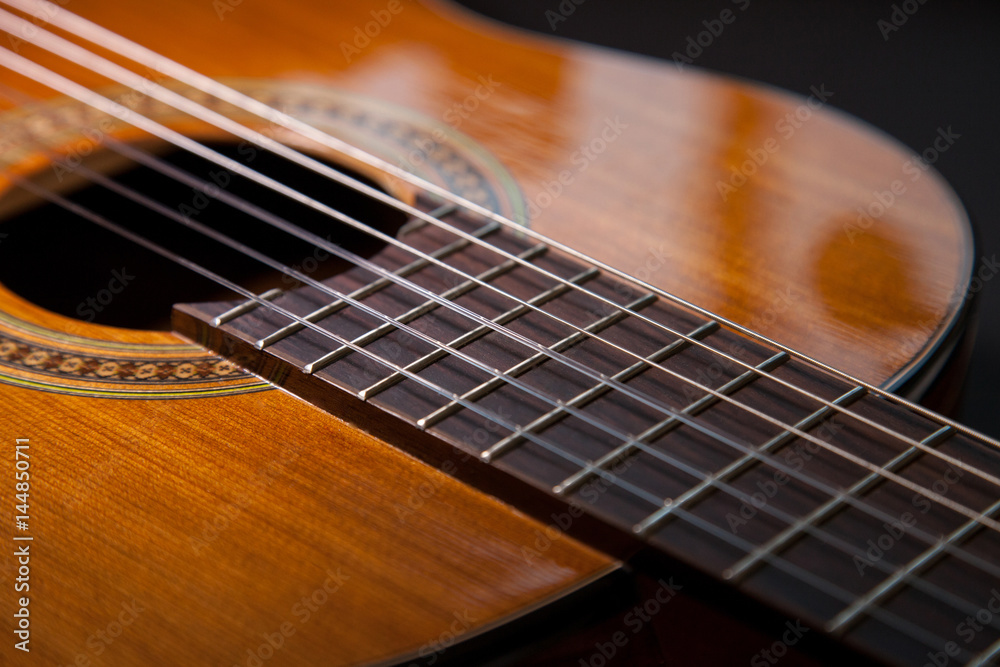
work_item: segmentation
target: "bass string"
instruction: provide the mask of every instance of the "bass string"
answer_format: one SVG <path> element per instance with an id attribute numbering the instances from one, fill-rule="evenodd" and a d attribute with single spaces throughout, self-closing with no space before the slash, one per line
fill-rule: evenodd
<path id="1" fill-rule="evenodd" d="M 264 307 L 309 326 L 309 322 L 197 264 L 127 230 L 95 213 L 16 175 L 13 180 L 23 188 L 130 240 L 206 277 Z M 847 603 L 855 601 L 855 596 L 833 583 L 802 569 L 777 555 L 768 555 L 764 558 L 773 566 L 830 595 Z M 414 381 L 443 395 L 462 400 L 452 393 L 388 361 L 325 330 L 312 325 L 315 330 L 348 346 L 380 363 L 407 374 Z M 880 609 L 871 609 L 869 614 L 911 637 L 925 642 L 929 639 L 936 640 L 935 636 L 890 612 Z M 936 599 L 964 613 L 975 613 L 976 609 L 974 605 L 928 582 L 914 579 L 915 586 Z M 754 548 L 753 544 L 726 532 L 685 510 L 678 514 L 679 518 L 720 537 L 749 554 Z M 821 529 L 810 529 L 828 544 L 849 554 L 853 552 L 852 547 L 838 538 L 825 534 Z M 470 403 L 468 408 L 509 428 L 514 427 L 489 411 Z M 105 187 L 114 183 L 86 167 L 80 166 L 80 170 L 88 179 L 97 177 L 95 182 Z M 536 436 L 534 440 L 554 453 L 572 460 L 572 455 Z M 628 492 L 646 495 L 624 480 L 616 479 L 612 481 Z M 774 508 L 766 508 L 767 512 L 779 519 L 793 521 L 794 518 Z M 888 573 L 895 571 L 890 565 L 879 562 L 876 567 Z M 173 210 L 161 205 L 151 209 L 164 214 Z M 288 274 L 300 279 L 306 277 L 285 266 Z M 721 485 L 721 489 L 739 497 L 745 495 Z M 125 186 L 120 186 L 114 190 L 124 195 Z M 141 194 L 130 191 L 136 196 L 145 199 Z"/>
<path id="2" fill-rule="evenodd" d="M 459 271 L 440 260 L 416 253 L 413 249 L 393 238 L 377 231 L 287 187 L 261 175 L 198 144 L 176 134 L 155 123 L 151 125 L 153 133 L 181 147 L 194 152 L 223 166 L 252 179 L 352 226 L 364 232 L 416 254 L 442 267 L 491 290 L 497 291 L 507 297 L 587 336 L 593 338 L 668 374 L 693 385 L 718 399 L 731 404 L 742 410 L 787 430 L 802 438 L 839 455 L 848 458 L 851 462 L 899 484 L 924 495 L 975 521 L 991 527 L 995 530 L 1000 530 L 1000 524 L 985 516 L 928 489 L 922 488 L 903 477 L 891 472 L 863 458 L 847 454 L 841 449 L 833 447 L 823 440 L 798 428 L 785 424 L 763 412 L 752 408 L 723 393 L 683 377 L 659 363 L 649 362 L 635 352 L 616 345 L 599 336 L 554 316 L 549 312 L 514 297 L 474 277 Z M 278 144 L 247 128 L 157 85 L 148 85 L 149 81 L 117 66 L 101 59 L 75 45 L 44 31 L 36 30 L 37 36 L 32 39 L 53 42 L 42 46 L 65 57 L 76 56 L 83 60 L 94 57 L 100 64 L 89 68 L 128 86 L 130 80 L 136 89 L 143 88 L 145 93 L 188 113 L 193 113 L 203 120 L 214 123 L 220 128 L 257 143 L 263 147 L 287 158 L 299 158 L 296 163 L 321 172 L 334 178 L 339 182 L 370 194 L 371 188 L 331 169 L 281 144 Z M 931 456 L 942 460 L 1000 487 L 1000 480 L 986 472 L 948 454 L 928 446 L 924 443 L 908 437 L 838 404 L 819 397 L 762 369 L 751 366 L 745 362 L 722 352 L 697 339 L 676 331 L 631 309 L 627 309 L 630 315 L 654 323 L 661 329 L 683 338 L 717 355 L 739 364 L 756 374 L 766 377 L 792 389 L 798 393 L 820 402 L 827 406 L 870 426 L 874 427 L 907 444 Z M 586 375 L 590 375 L 599 382 L 619 391 L 665 414 L 671 414 L 681 422 L 698 429 L 693 422 L 656 399 L 648 395 L 642 395 L 621 382 L 601 377 L 590 369 L 574 362 L 564 355 L 553 352 L 527 337 L 516 334 L 450 302 L 441 304 L 512 338 Z M 621 305 L 594 293 L 551 273 L 545 272 L 521 258 L 487 244 L 482 239 L 469 235 L 418 210 L 407 206 L 383 193 L 376 191 L 380 199 L 411 215 L 416 215 L 468 240 L 530 268 L 546 276 L 560 281 L 573 289 L 580 290 L 621 310 Z M 108 111 L 123 120 L 136 124 L 135 120 L 149 120 L 144 118 L 127 120 L 128 112 L 118 105 L 110 110 L 106 105 L 98 104 L 98 108 Z M 333 250 L 332 244 L 316 237 L 316 245 L 327 250 Z M 93 106 L 95 97 L 106 103 L 107 99 L 91 94 L 89 100 L 84 100 L 78 95 L 74 96 Z M 5 13 L 17 25 L 22 20 Z M 151 124 L 143 124 L 144 129 L 150 130 Z M 440 299 L 435 295 L 428 294 L 429 298 Z M 376 266 L 374 270 L 378 272 L 381 268 Z"/>
<path id="3" fill-rule="evenodd" d="M 82 166 L 78 168 L 85 177 L 104 187 L 109 188 L 123 196 L 127 196 L 161 214 L 173 218 L 178 222 L 184 222 L 183 217 L 171 209 L 151 200 L 140 194 L 110 180 L 86 167 Z M 914 578 L 911 583 L 917 588 L 965 613 L 970 613 L 975 611 L 972 605 L 930 583 Z M 845 542 L 827 534 L 823 531 L 810 526 L 806 530 L 825 542 L 848 554 L 853 553 L 853 548 Z M 151 164 L 159 162 L 161 173 L 168 168 L 175 173 L 166 175 L 176 178 L 180 176 L 186 177 L 186 181 L 190 183 L 195 177 L 171 166 L 163 164 L 161 160 L 151 155 L 145 156 Z M 790 524 L 796 520 L 788 514 L 772 508 L 768 508 L 767 513 Z M 717 484 L 719 489 L 738 498 L 744 496 L 728 485 Z M 242 209 L 251 205 L 245 200 L 226 202 Z M 887 564 L 879 563 L 877 569 L 890 573 L 896 570 Z M 286 273 L 297 278 L 304 277 L 284 267 Z M 386 363 L 382 358 L 375 357 L 380 363 Z M 421 379 L 414 377 L 423 384 L 428 384 Z M 268 307 L 274 308 L 274 304 L 268 303 Z M 118 144 L 119 148 L 124 148 L 123 144 Z M 53 158 L 58 157 L 50 153 Z M 179 258 L 172 257 L 175 261 Z M 625 487 L 629 491 L 633 490 Z M 59 203 L 65 206 L 63 202 Z M 202 182 L 203 185 L 208 183 Z"/>
<path id="4" fill-rule="evenodd" d="M 283 127 L 440 197 L 467 210 L 538 240 L 621 279 L 643 287 L 678 305 L 715 320 L 758 341 L 793 355 L 830 373 L 940 424 L 1000 449 L 1000 443 L 984 436 L 963 425 L 852 376 L 770 339 L 760 334 L 636 278 L 565 245 L 519 225 L 503 216 L 349 144 L 319 129 L 165 57 L 105 28 L 43 0 L 0 0 L 3 3 L 34 15 L 38 19 L 58 26 L 84 40 L 109 47 L 120 55 L 253 114 L 277 126 Z M 768 373 L 772 380 L 823 404 L 828 408 L 847 415 L 897 438 L 911 446 L 931 454 L 916 440 L 894 432 L 887 427 Z M 663 324 L 634 312 L 635 317 L 687 340 L 689 344 L 701 347 L 751 371 L 746 362 L 730 356 L 680 332 L 665 328 Z M 368 190 L 366 185 L 355 181 L 355 187 L 375 198 L 385 197 L 384 193 Z M 964 462 L 948 461 L 953 465 L 975 474 L 975 467 L 963 468 Z M 402 203 L 390 198 L 382 202 L 398 207 Z M 591 295 L 614 307 L 618 305 L 597 295 Z M 410 215 L 425 216 L 422 211 L 408 211 Z M 569 289 L 581 290 L 581 286 L 568 284 Z M 442 224 L 437 220 L 423 219 L 432 224 Z M 523 262 L 520 258 L 506 256 L 514 261 Z M 549 275 L 552 279 L 566 280 Z"/>
<path id="5" fill-rule="evenodd" d="M 8 52 L 3 56 L 11 68 L 34 73 L 35 79 L 96 107 L 118 116 L 136 126 L 152 131 L 166 140 L 170 140 L 182 147 L 190 147 L 195 151 L 210 158 L 216 154 L 200 144 L 173 132 L 149 119 L 125 112 L 114 103 L 14 54 Z M 964 515 L 976 522 L 997 530 L 996 521 L 940 494 L 887 471 L 882 467 L 849 453 L 797 428 L 772 419 L 780 426 L 818 444 L 822 447 L 857 464 L 886 479 L 900 484 Z M 667 407 L 657 406 L 655 401 L 646 400 L 647 404 L 657 407 L 664 413 L 722 443 L 787 474 L 798 477 L 798 473 L 775 459 L 735 441 L 730 434 L 720 432 L 716 427 L 694 420 Z M 358 264 L 371 269 L 373 273 L 387 275 L 386 270 L 353 256 L 349 256 L 340 248 L 314 235 L 305 234 L 285 221 L 285 230 Z M 596 421 L 581 411 L 573 409 L 572 413 L 602 430 L 646 451 L 657 452 L 631 438 L 621 436 L 609 426 Z M 439 296 L 410 284 L 415 291 L 422 290 L 429 298 L 445 305 L 451 304 Z M 258 176 L 258 181 L 268 181 L 255 172 L 246 169 L 238 163 L 222 163 L 235 171 L 242 169 Z M 524 383 L 512 378 L 506 378 L 507 383 L 527 390 L 530 395 L 538 392 L 528 388 Z M 474 365 L 483 366 L 460 352 L 451 351 L 452 356 L 460 356 Z M 604 377 L 585 367 L 583 371 L 601 382 Z M 389 274 L 388 278 L 401 283 L 399 277 Z M 488 373 L 495 374 L 495 369 L 484 368 Z M 552 403 L 553 397 L 539 397 Z M 588 463 L 584 469 L 593 470 L 592 464 Z M 605 474 L 605 470 L 594 470 L 595 473 Z M 867 504 L 855 505 L 868 510 Z M 498 327 L 491 322 L 486 321 L 493 329 Z M 807 478 L 808 483 L 815 485 L 815 481 Z M 857 499 L 849 498 L 849 502 L 856 503 Z M 346 217 L 334 211 L 338 218 Z M 625 392 L 635 395 L 628 387 Z M 542 351 L 549 352 L 548 348 L 541 347 Z M 625 387 L 620 382 L 615 387 Z M 377 317 L 382 314 L 371 313 Z M 482 320 L 481 316 L 473 315 Z M 659 453 L 652 454 L 661 457 Z"/>

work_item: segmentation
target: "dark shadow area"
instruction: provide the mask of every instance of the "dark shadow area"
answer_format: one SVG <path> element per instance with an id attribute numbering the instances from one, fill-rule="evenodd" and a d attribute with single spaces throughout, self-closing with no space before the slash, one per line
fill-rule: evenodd
<path id="1" fill-rule="evenodd" d="M 1000 437 L 1000 423 L 996 408 L 1000 403 L 1000 281 L 994 258 L 1000 254 L 1000 191 L 995 183 L 1000 142 L 996 114 L 1000 84 L 1000 4 L 984 0 L 975 2 L 840 0 L 836 2 L 756 0 L 545 0 L 459 0 L 460 4 L 510 24 L 559 37 L 581 40 L 661 58 L 672 67 L 676 53 L 688 57 L 689 38 L 694 38 L 729 8 L 737 17 L 704 48 L 691 50 L 695 66 L 763 82 L 808 96 L 811 86 L 823 85 L 835 93 L 830 103 L 881 129 L 918 153 L 928 147 L 940 128 L 951 128 L 962 137 L 934 165 L 959 194 L 976 228 L 978 245 L 974 264 L 986 279 L 977 295 L 979 316 L 978 331 L 959 419 L 991 436 Z M 554 20 L 552 12 L 566 20 Z"/>

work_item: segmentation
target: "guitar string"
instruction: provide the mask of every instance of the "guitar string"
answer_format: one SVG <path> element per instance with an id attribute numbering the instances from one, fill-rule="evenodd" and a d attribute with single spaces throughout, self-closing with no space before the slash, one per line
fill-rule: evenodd
<path id="1" fill-rule="evenodd" d="M 109 185 L 106 180 L 98 174 L 96 174 L 90 170 L 85 168 L 82 168 L 85 174 L 89 174 L 88 177 L 92 180 L 96 180 L 101 179 L 100 182 L 104 184 L 106 188 Z M 175 216 L 179 215 L 173 211 L 168 209 L 166 214 L 172 214 Z M 789 515 L 775 514 L 779 518 L 784 518 Z M 235 205 L 240 202 L 227 202 L 231 205 Z M 207 183 L 203 182 L 199 185 L 203 186 L 207 185 Z M 190 183 L 187 184 L 196 186 L 199 184 L 195 183 L 194 184 Z M 249 203 L 245 202 L 245 201 L 241 203 L 245 205 Z M 157 159 L 156 158 L 152 158 L 150 162 Z M 124 194 L 119 190 L 118 190 L 119 194 Z M 152 164 L 155 168 L 158 165 Z M 127 196 L 129 196 L 128 193 L 123 193 Z M 817 533 L 814 530 L 809 532 Z M 135 196 L 133 195 L 133 200 L 135 200 Z M 821 539 L 824 537 L 820 534 Z M 162 164 L 161 166 L 161 173 L 162 171 Z M 849 553 L 846 550 L 845 553 Z M 162 213 L 164 211 L 159 211 Z M 145 204 L 148 206 L 148 203 Z M 5 86 L 2 88 L 6 88 Z"/>
<path id="2" fill-rule="evenodd" d="M 888 472 L 884 468 L 861 457 L 851 455 L 802 430 L 790 425 L 785 424 L 765 413 L 749 407 L 725 394 L 691 381 L 657 363 L 649 362 L 634 352 L 609 343 L 604 339 L 597 336 L 596 340 L 606 343 L 635 358 L 676 377 L 682 381 L 693 384 L 704 391 L 747 412 L 781 427 L 804 439 L 814 443 L 849 460 L 854 463 L 916 492 L 924 495 L 947 507 L 995 530 L 1000 531 L 1000 524 L 982 513 L 946 498 L 942 495 L 915 484 L 903 477 L 892 472 Z M 425 296 L 438 301 L 446 307 L 459 312 L 467 317 L 499 332 L 507 335 L 549 357 L 561 362 L 579 372 L 591 376 L 600 383 L 605 385 L 666 414 L 670 414 L 680 422 L 698 428 L 693 421 L 675 412 L 668 406 L 647 395 L 641 395 L 630 387 L 620 382 L 605 377 L 592 371 L 589 367 L 577 363 L 558 353 L 553 352 L 529 338 L 513 333 L 507 328 L 497 325 L 486 319 L 445 300 L 440 299 L 438 295 L 424 291 Z M 863 422 L 867 422 L 877 426 L 894 437 L 908 443 L 935 458 L 942 459 L 954 466 L 972 473 L 1000 487 L 1000 481 L 991 475 L 947 454 L 941 452 L 913 439 L 905 437 L 852 412 L 849 414 Z M 245 176 L 261 176 L 252 170 L 241 169 L 243 166 L 231 161 L 222 161 L 220 156 L 212 151 L 198 151 L 194 149 L 196 153 Z M 327 207 L 317 208 L 335 217 L 373 235 L 377 235 L 369 227 L 338 214 Z M 554 317 L 549 313 L 523 301 L 515 299 L 524 305 L 582 333 L 589 336 L 594 336 L 591 332 L 586 331 L 570 323 Z M 183 145 L 170 137 L 164 135 L 165 128 L 154 123 L 159 128 L 160 132 L 152 131 L 158 136 L 189 150 L 192 150 L 190 140 Z M 96 69 L 88 67 L 124 84 L 129 80 L 116 77 L 107 71 L 108 67 L 121 69 L 111 63 L 107 63 L 107 67 Z M 82 56 L 93 55 L 86 52 L 80 53 L 77 46 L 69 43 L 64 43 L 65 48 L 75 49 L 67 55 L 64 49 L 60 56 L 69 57 L 75 54 Z M 776 380 L 781 380 L 759 368 L 750 366 L 741 361 L 740 363 L 756 374 Z M 412 248 L 407 247 L 391 237 L 383 235 L 378 235 L 381 239 L 413 252 Z M 135 119 L 129 121 L 128 114 L 121 105 L 115 105 L 122 110 L 117 113 L 109 112 L 126 121 L 135 124 Z M 317 237 L 317 245 L 327 250 L 338 251 L 332 245 Z M 454 268 L 439 260 L 422 255 L 426 259 L 432 261 L 448 270 L 454 271 Z M 496 288 L 464 273 L 455 272 L 486 287 L 495 290 Z M 581 472 L 589 477 L 595 474 L 599 468 L 591 465 Z M 35 30 L 36 34 L 43 34 L 61 42 L 66 41 L 42 30 Z M 369 263 L 367 267 L 376 273 L 384 270 L 377 266 Z M 306 198 L 300 196 L 296 200 L 313 205 L 320 203 L 313 200 L 306 202 Z M 94 105 L 92 99 L 85 99 L 79 95 L 72 95 L 86 103 Z M 158 86 L 152 88 L 161 90 L 169 96 L 177 95 Z M 401 283 L 405 282 L 395 276 L 385 275 L 389 279 Z M 799 392 L 804 393 L 801 389 L 794 385 L 782 382 Z M 172 105 L 183 111 L 190 112 L 173 101 Z M 110 101 L 94 94 L 93 98 L 97 98 L 104 102 Z M 468 237 L 477 243 L 483 243 L 480 239 L 473 237 Z M 835 406 L 838 410 L 843 411 L 842 406 L 832 403 L 828 403 Z M 509 255 L 514 259 L 524 263 L 524 259 Z M 48 45 L 43 44 L 44 49 L 54 50 Z M 622 305 L 608 301 L 620 309 Z M 133 73 L 124 71 L 128 75 L 138 77 Z M 629 314 L 640 315 L 631 310 L 628 310 Z M 99 105 L 103 110 L 108 111 L 105 106 Z M 182 103 L 191 101 L 182 98 Z M 495 247 L 489 245 L 490 249 L 496 251 Z M 716 349 L 708 347 L 712 351 L 718 353 Z M 499 292 L 505 296 L 510 297 L 507 293 Z M 141 79 L 143 83 L 148 83 L 146 79 Z M 301 193 L 293 193 L 293 197 Z M 420 287 L 414 289 L 420 292 Z M 151 95 L 156 96 L 151 92 L 147 91 Z M 452 232 L 455 229 L 448 227 Z M 205 148 L 198 145 L 197 148 Z M 5 12 L 1 13 L 11 16 Z M 59 52 L 58 49 L 52 52 Z M 148 130 L 148 126 L 143 127 Z M 258 178 L 258 182 L 263 182 Z"/>
<path id="3" fill-rule="evenodd" d="M 946 498 L 941 494 L 914 483 L 860 457 L 849 453 L 795 427 L 785 424 L 766 415 L 762 415 L 781 427 L 817 444 L 821 447 L 838 455 L 878 475 L 903 486 L 994 530 L 998 530 L 998 522 L 982 513 Z M 34 78 L 84 102 L 98 107 L 144 129 L 159 130 L 158 135 L 167 140 L 173 140 L 174 133 L 148 119 L 117 110 L 118 105 L 75 84 L 8 51 L 4 56 L 6 61 L 13 60 L 14 70 L 19 63 L 22 71 L 34 72 Z M 760 461 L 770 461 L 769 465 L 775 468 L 774 459 L 734 443 L 731 435 L 719 432 L 716 427 L 708 427 L 704 423 L 695 421 L 655 400 L 645 400 L 644 402 L 677 420 L 731 447 L 739 450 Z M 402 280 L 384 269 L 359 258 L 316 236 L 303 234 L 295 230 L 290 230 L 301 238 L 309 241 L 389 279 L 402 284 Z M 643 444 L 630 437 L 622 436 L 605 424 L 596 422 L 585 412 L 560 406 L 557 399 L 539 396 L 544 400 L 553 402 L 559 407 L 632 446 L 648 450 Z M 574 368 L 602 383 L 612 385 L 603 376 L 576 362 L 572 362 Z M 215 153 L 183 136 L 175 142 L 181 147 L 192 146 L 203 149 L 200 154 L 208 153 L 209 160 Z M 433 293 L 408 283 L 412 289 L 423 294 L 428 298 L 449 305 L 448 301 Z M 637 396 L 630 388 L 617 382 L 613 385 L 621 392 L 643 400 L 642 396 Z M 566 359 L 561 355 L 553 355 L 550 350 L 539 344 L 534 344 L 535 348 L 553 358 Z M 525 384 L 517 380 L 507 377 L 506 382 L 532 393 Z M 452 356 L 463 358 L 474 365 L 482 365 L 460 352 L 451 351 Z M 498 329 L 496 324 L 472 313 L 470 318 L 482 321 L 492 328 Z M 597 475 L 601 469 L 588 464 L 583 469 Z M 495 369 L 483 367 L 487 372 L 494 374 Z M 714 391 L 717 396 L 728 398 L 723 394 Z M 682 376 L 678 376 L 682 381 L 691 382 Z M 236 167 L 242 167 L 238 163 L 234 163 Z M 377 317 L 381 314 L 370 313 Z M 737 407 L 744 405 L 736 402 Z M 9 61 L 6 66 L 12 67 Z M 432 345 L 441 343 L 434 341 Z"/>
<path id="4" fill-rule="evenodd" d="M 234 283 L 127 230 L 95 213 L 19 176 L 13 176 L 12 180 L 25 189 L 165 257 L 249 299 L 255 299 L 262 305 L 289 318 L 297 318 L 303 325 L 307 322 L 269 301 L 264 300 Z M 856 601 L 858 597 L 833 583 L 808 572 L 779 556 L 769 554 L 764 557 L 771 565 L 848 604 Z M 924 642 L 935 636 L 887 610 L 877 608 L 866 610 L 866 614 L 880 620 L 913 638 Z M 939 588 L 931 583 L 914 579 L 914 586 L 934 598 L 964 613 L 973 613 L 978 609 L 972 603 Z M 731 543 L 750 554 L 756 547 L 750 541 L 728 534 L 700 518 L 682 509 L 678 517 Z M 827 535 L 820 529 L 810 529 L 818 538 L 847 554 L 851 554 L 851 546 L 835 536 Z M 96 182 L 106 187 L 114 183 L 83 166 L 78 168 L 89 178 L 98 177 Z M 410 378 L 447 396 L 456 396 L 414 375 Z M 766 512 L 778 518 L 795 519 L 775 508 L 766 508 Z M 643 491 L 622 480 L 612 480 L 626 491 Z M 890 564 L 878 562 L 877 568 L 888 573 L 896 571 Z M 393 364 L 370 352 L 370 358 L 392 368 Z M 316 330 L 349 345 L 347 341 L 322 328 Z M 173 210 L 161 205 L 151 209 L 163 214 Z M 746 496 L 736 490 L 721 488 L 734 497 Z M 481 411 L 482 416 L 504 423 L 487 411 Z M 564 457 L 568 456 L 557 447 L 547 449 Z M 305 275 L 290 269 L 288 274 L 300 279 Z M 129 189 L 119 185 L 113 190 L 124 196 L 122 191 Z M 397 372 L 406 372 L 401 367 L 396 366 Z M 657 499 L 645 499 L 655 505 Z M 364 348 L 356 348 L 360 352 L 365 352 Z"/>
<path id="5" fill-rule="evenodd" d="M 940 424 L 950 426 L 959 432 L 1000 449 L 1000 443 L 954 421 L 831 367 L 731 321 L 585 255 L 570 247 L 545 237 L 502 216 L 348 144 L 308 124 L 181 65 L 119 35 L 70 12 L 64 11 L 47 2 L 37 2 L 34 8 L 25 0 L 0 0 L 35 16 L 44 22 L 50 22 L 89 42 L 112 47 L 115 52 L 151 69 L 163 73 L 279 126 L 283 127 L 369 165 L 486 218 L 530 236 L 617 277 L 647 289 L 679 305 L 717 321 L 758 341 L 775 347 L 823 369 L 832 374 Z M 922 449 L 922 444 L 852 411 L 847 407 L 826 400 L 769 373 L 761 373 L 773 380 L 824 404 L 827 408 L 852 417 L 872 427 L 883 431 L 931 455 L 936 453 Z M 689 344 L 701 347 L 749 370 L 754 369 L 745 362 L 706 345 L 639 313 L 633 313 L 634 317 L 686 339 Z M 377 198 L 384 194 L 356 181 L 359 190 Z M 397 206 L 399 202 L 390 198 L 382 202 Z M 425 216 L 422 211 L 407 211 L 412 215 Z M 581 290 L 580 286 L 566 283 L 570 289 Z M 523 263 L 522 259 L 507 255 L 508 259 Z M 432 224 L 439 224 L 438 220 L 424 219 Z M 962 462 L 951 462 L 964 470 Z M 615 303 L 604 300 L 609 306 L 618 307 Z M 559 280 L 566 281 L 556 276 L 548 276 Z M 973 466 L 968 472 L 977 472 Z"/>
<path id="6" fill-rule="evenodd" d="M 746 362 L 731 356 L 695 338 L 690 337 L 681 332 L 672 329 L 655 320 L 635 311 L 629 310 L 630 315 L 653 324 L 663 330 L 687 340 L 689 344 L 696 345 L 707 350 L 711 353 L 744 367 L 748 370 L 762 377 L 766 377 L 780 384 L 790 388 L 796 392 L 811 399 L 819 401 L 827 407 L 883 432 L 931 456 L 945 461 L 953 466 L 971 473 L 986 480 L 995 485 L 1000 486 L 1000 480 L 986 472 L 948 454 L 932 448 L 928 447 L 922 442 L 899 433 L 884 425 L 857 413 L 845 406 L 830 401 L 817 396 L 790 382 L 771 374 L 769 371 L 756 368 Z M 537 267 L 529 263 L 523 258 L 517 257 L 488 244 L 480 239 L 467 236 L 452 227 L 448 226 L 443 228 L 464 237 L 468 240 L 519 263 L 535 271 L 566 284 L 569 288 L 584 292 L 609 304 L 620 309 L 622 306 L 604 297 L 602 297 L 582 288 L 578 285 L 566 282 L 566 279 L 541 270 Z M 609 342 L 605 339 L 590 332 L 584 331 L 579 327 L 570 323 L 560 320 L 547 311 L 540 309 L 532 304 L 526 304 L 522 302 L 522 304 L 533 310 L 573 328 L 584 335 L 595 339 L 611 346 L 641 361 L 646 361 L 636 353 L 630 350 L 624 349 Z M 748 408 L 743 404 L 730 397 L 720 393 L 710 388 L 701 385 L 697 385 L 699 389 L 712 394 L 718 399 L 736 406 L 739 408 L 749 412 L 760 418 L 776 423 L 778 423 L 768 415 Z M 427 216 L 423 212 L 415 209 L 410 210 L 404 204 L 402 207 L 400 202 L 380 192 L 374 191 L 381 197 L 388 197 L 388 203 L 407 213 L 422 216 Z M 479 281 L 475 278 L 461 272 L 455 271 L 454 267 L 449 266 L 433 258 L 430 260 L 449 270 L 454 271 L 465 278 L 478 282 L 489 289 L 496 290 L 493 286 L 484 284 Z M 952 426 L 959 432 L 964 433 L 982 441 L 985 441 L 991 444 L 997 444 L 992 441 L 979 434 L 975 434 L 965 427 L 958 425 Z M 792 432 L 806 440 L 810 440 L 819 445 L 824 446 L 822 442 L 817 441 L 808 434 L 791 427 Z M 342 179 L 338 179 L 341 183 L 350 184 L 344 181 L 351 181 L 350 185 L 361 186 L 356 189 L 369 188 L 365 185 L 354 181 L 347 176 Z M 768 343 L 773 344 L 787 352 L 807 361 L 811 359 L 798 353 L 777 345 L 771 341 Z M 650 366 L 671 374 L 676 375 L 675 373 L 657 363 L 651 363 L 647 362 Z M 261 147 L 274 151 L 269 147 L 275 143 L 265 137 L 259 137 L 268 142 L 266 146 L 264 143 L 257 142 Z M 940 423 L 947 423 L 951 426 L 951 422 L 935 415 L 931 418 L 936 420 Z M 601 382 L 609 385 L 614 384 L 621 392 L 624 385 L 616 383 Z M 443 224 L 436 219 L 430 218 L 429 220 L 436 225 L 440 226 Z M 69 48 L 80 48 L 70 43 L 64 45 Z M 395 242 L 395 238 L 387 237 L 386 242 Z M 870 386 L 852 379 L 851 381 L 867 387 Z M 373 231 L 369 228 L 361 230 L 369 234 Z M 83 52 L 83 56 L 90 56 L 97 57 L 87 52 Z M 149 84 L 148 80 L 140 78 L 143 84 Z M 151 90 L 161 89 L 161 87 L 154 85 Z M 712 316 L 713 318 L 723 322 L 727 322 L 723 319 Z M 878 389 L 875 393 L 879 395 L 885 394 Z M 898 482 L 901 478 L 890 476 L 893 479 Z M 61 40 L 50 33 L 49 35 L 57 40 Z M 134 77 L 138 76 L 133 73 L 125 71 Z M 586 471 L 587 476 L 594 473 Z M 278 145 L 287 150 L 287 146 Z M 154 96 L 156 96 L 147 90 L 146 92 Z M 510 297 L 511 295 L 504 293 L 505 296 Z M 760 338 L 760 337 L 754 334 L 754 338 Z M 173 94 L 171 90 L 165 92 Z M 183 100 L 187 103 L 191 100 Z M 244 127 L 240 126 L 244 130 L 248 129 Z M 319 165 L 328 169 L 325 165 Z M 918 414 L 923 410 L 917 410 Z M 663 407 L 661 404 L 660 408 L 662 411 Z M 932 416 L 933 413 L 926 412 Z M 362 190 L 369 194 L 369 191 Z M 545 355 L 552 357 L 552 354 Z M 995 528 L 1000 527 L 999 523 Z M 300 156 L 307 160 L 310 159 Z M 204 107 L 198 107 L 204 110 Z M 486 452 L 483 457 L 487 456 Z M 824 368 L 826 366 L 819 365 Z M 637 281 L 630 281 L 634 283 Z"/>

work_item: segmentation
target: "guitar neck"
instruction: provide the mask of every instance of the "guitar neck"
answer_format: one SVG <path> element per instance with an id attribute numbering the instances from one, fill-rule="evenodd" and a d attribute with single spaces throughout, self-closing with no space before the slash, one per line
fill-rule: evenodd
<path id="1" fill-rule="evenodd" d="M 298 288 L 249 296 L 245 301 L 177 306 L 174 328 L 302 398 L 353 422 L 458 476 L 469 478 L 548 522 L 556 535 L 564 530 L 623 555 L 641 546 L 682 561 L 861 650 L 891 662 L 916 663 L 935 655 L 985 661 L 1000 648 L 1000 619 L 995 614 L 975 632 L 962 622 L 1000 603 L 1000 565 L 996 561 L 1000 508 L 1000 460 L 995 442 L 688 307 L 665 295 L 470 214 L 424 203 L 431 218 L 406 226 L 405 247 L 388 247 L 377 256 L 377 265 L 357 267 L 321 282 L 300 274 Z M 526 561 L 543 545 L 524 545 Z"/>

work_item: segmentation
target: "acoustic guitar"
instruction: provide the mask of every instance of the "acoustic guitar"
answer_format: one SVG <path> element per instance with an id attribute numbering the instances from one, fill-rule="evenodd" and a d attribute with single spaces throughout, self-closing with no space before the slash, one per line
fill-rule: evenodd
<path id="1" fill-rule="evenodd" d="M 344 3 L 190 0 L 148 5 L 81 0 L 1 0 L 0 45 L 0 407 L 3 450 L 2 665 L 566 665 L 887 663 L 905 665 L 996 664 L 1000 649 L 1000 458 L 996 442 L 918 404 L 960 351 L 974 272 L 970 232 L 962 207 L 930 162 L 833 109 L 823 86 L 802 97 L 602 50 L 518 34 L 445 3 L 381 0 Z M 946 151 L 953 139 L 943 129 L 927 150 Z"/>

